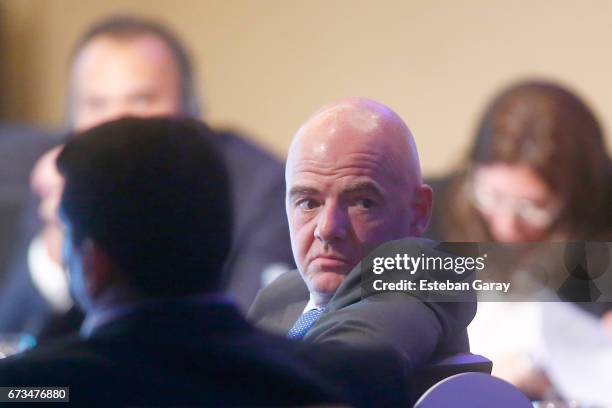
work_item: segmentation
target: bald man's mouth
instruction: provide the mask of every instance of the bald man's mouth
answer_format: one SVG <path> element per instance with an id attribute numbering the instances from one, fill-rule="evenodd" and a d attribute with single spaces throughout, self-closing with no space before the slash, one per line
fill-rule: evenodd
<path id="1" fill-rule="evenodd" d="M 347 273 L 351 270 L 353 266 L 353 262 L 347 258 L 335 255 L 328 255 L 320 254 L 322 255 L 317 255 L 311 259 L 310 264 L 316 264 L 317 267 L 322 270 L 328 270 Z"/>

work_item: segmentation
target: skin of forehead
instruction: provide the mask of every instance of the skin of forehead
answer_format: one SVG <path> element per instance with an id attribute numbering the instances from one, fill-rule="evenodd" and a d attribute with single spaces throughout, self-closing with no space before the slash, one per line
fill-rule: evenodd
<path id="1" fill-rule="evenodd" d="M 173 71 L 178 78 L 178 67 L 173 55 L 167 44 L 160 38 L 152 34 L 145 33 L 127 37 L 122 37 L 103 34 L 95 37 L 88 41 L 77 54 L 71 66 L 72 83 L 73 87 L 79 83 L 79 78 L 87 71 L 83 69 L 96 63 L 102 58 L 112 58 L 115 52 L 122 49 L 138 53 L 131 58 L 145 58 L 153 65 L 156 61 L 158 67 L 164 67 Z"/>
<path id="2" fill-rule="evenodd" d="M 327 158 L 335 158 L 334 163 L 342 166 L 343 158 L 350 160 L 355 159 L 366 167 L 376 168 L 399 181 L 412 182 L 421 180 L 417 150 L 411 132 L 399 116 L 387 107 L 377 102 L 361 98 L 351 98 L 328 105 L 320 109 L 300 127 L 289 149 L 286 174 L 287 181 L 290 181 L 292 172 L 311 163 L 325 162 Z"/>

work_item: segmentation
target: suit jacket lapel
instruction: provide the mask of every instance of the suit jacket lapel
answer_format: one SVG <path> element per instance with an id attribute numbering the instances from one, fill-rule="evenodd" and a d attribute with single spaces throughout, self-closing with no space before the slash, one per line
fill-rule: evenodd
<path id="1" fill-rule="evenodd" d="M 293 326 L 296 321 L 302 313 L 308 302 L 306 299 L 305 301 L 301 301 L 290 304 L 285 308 L 284 313 L 282 317 L 280 322 L 280 326 L 286 334 Z"/>

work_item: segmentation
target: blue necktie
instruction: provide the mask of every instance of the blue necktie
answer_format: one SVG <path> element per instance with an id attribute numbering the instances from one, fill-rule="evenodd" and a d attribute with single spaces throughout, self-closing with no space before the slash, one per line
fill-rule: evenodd
<path id="1" fill-rule="evenodd" d="M 287 338 L 292 339 L 299 339 L 303 338 L 324 311 L 326 309 L 311 309 L 300 316 L 294 324 L 292 328 L 287 332 Z"/>

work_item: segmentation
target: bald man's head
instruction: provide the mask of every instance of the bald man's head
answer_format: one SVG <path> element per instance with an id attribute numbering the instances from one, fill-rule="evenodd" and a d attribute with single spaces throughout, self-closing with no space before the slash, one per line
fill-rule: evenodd
<path id="1" fill-rule="evenodd" d="M 321 108 L 300 127 L 290 147 L 286 169 L 287 197 L 286 201 L 293 250 L 297 265 L 312 294 L 322 296 L 331 296 L 351 269 L 362 259 L 365 251 L 388 241 L 423 234 L 429 220 L 431 208 L 431 188 L 422 184 L 418 156 L 411 132 L 399 116 L 386 106 L 371 100 L 354 98 L 340 101 Z"/>
<path id="2" fill-rule="evenodd" d="M 348 145 L 364 144 L 364 148 L 378 151 L 385 155 L 384 168 L 390 172 L 390 176 L 408 182 L 421 179 L 419 159 L 414 139 L 409 129 L 401 118 L 389 108 L 377 102 L 363 98 L 351 98 L 327 105 L 320 109 L 301 126 L 293 140 L 289 151 L 287 167 L 289 167 L 295 157 L 294 153 L 310 148 L 321 149 L 323 145 L 328 149 L 340 150 Z"/>

